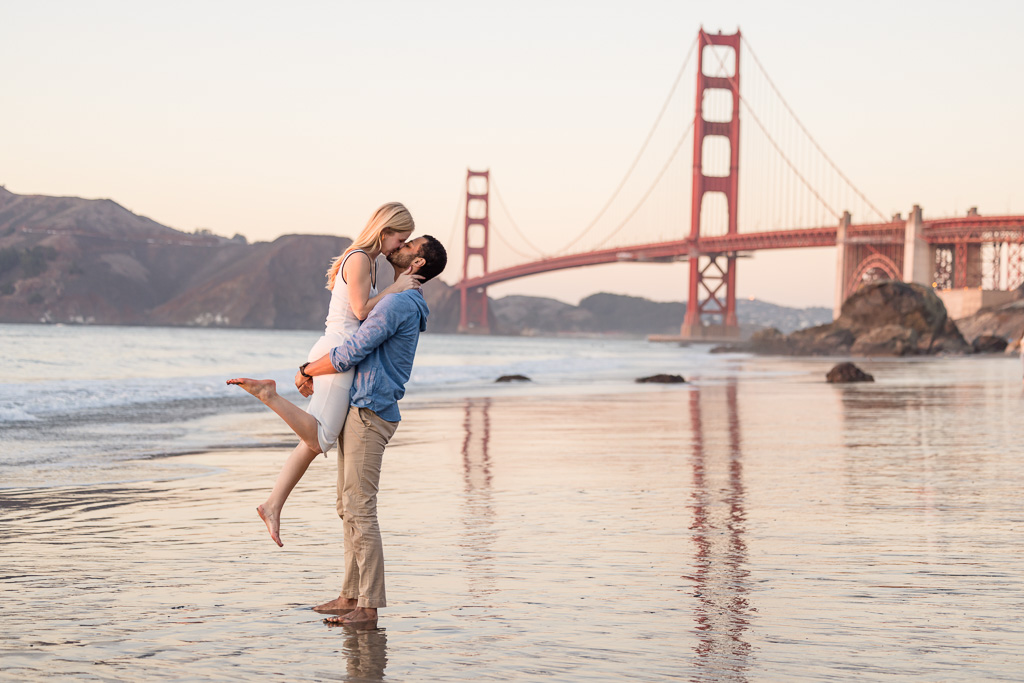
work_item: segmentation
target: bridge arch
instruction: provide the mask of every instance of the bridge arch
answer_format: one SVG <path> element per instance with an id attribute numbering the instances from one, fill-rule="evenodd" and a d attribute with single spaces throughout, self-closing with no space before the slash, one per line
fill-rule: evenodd
<path id="1" fill-rule="evenodd" d="M 901 268 L 890 258 L 882 254 L 875 253 L 863 260 L 854 271 L 847 285 L 844 295 L 844 300 L 854 293 L 864 283 L 881 279 L 902 280 Z"/>

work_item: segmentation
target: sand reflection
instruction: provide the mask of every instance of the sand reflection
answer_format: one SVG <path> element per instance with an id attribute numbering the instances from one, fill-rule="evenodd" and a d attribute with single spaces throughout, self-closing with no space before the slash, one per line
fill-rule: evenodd
<path id="1" fill-rule="evenodd" d="M 745 681 L 752 647 L 744 638 L 749 626 L 749 575 L 746 544 L 744 540 L 745 522 L 743 472 L 740 425 L 737 406 L 737 384 L 733 382 L 721 387 L 704 387 L 691 391 L 689 405 L 692 435 L 693 509 L 692 537 L 695 544 L 695 596 L 698 600 L 695 615 L 699 637 L 694 649 L 697 654 L 695 664 L 716 680 Z"/>

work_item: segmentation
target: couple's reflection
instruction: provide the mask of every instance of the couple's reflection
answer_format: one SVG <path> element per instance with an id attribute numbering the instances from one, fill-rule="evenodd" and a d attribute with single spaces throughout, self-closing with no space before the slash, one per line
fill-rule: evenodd
<path id="1" fill-rule="evenodd" d="M 386 630 L 382 628 L 372 628 L 344 625 L 339 627 L 343 634 L 342 654 L 346 657 L 346 674 L 340 679 L 352 683 L 383 681 L 387 658 L 387 637 Z"/>
<path id="2" fill-rule="evenodd" d="M 695 546 L 694 594 L 697 599 L 695 618 L 700 635 L 696 650 L 696 665 L 714 680 L 745 681 L 751 647 L 744 639 L 749 626 L 749 572 L 747 568 L 747 548 L 744 540 L 745 524 L 743 469 L 736 382 L 723 386 L 698 387 L 690 393 L 689 402 L 692 440 L 693 511 L 692 536 Z"/>
<path id="3" fill-rule="evenodd" d="M 491 482 L 492 478 L 489 448 L 490 432 L 490 398 L 466 400 L 464 407 L 463 436 L 462 448 L 465 503 L 464 529 L 461 552 L 466 565 L 469 595 L 482 599 L 494 591 L 493 544 L 496 538 Z M 363 629 L 348 625 L 340 627 L 344 633 L 343 653 L 347 661 L 347 672 L 342 680 L 354 683 L 383 680 L 387 659 L 387 634 L 384 628 Z"/>

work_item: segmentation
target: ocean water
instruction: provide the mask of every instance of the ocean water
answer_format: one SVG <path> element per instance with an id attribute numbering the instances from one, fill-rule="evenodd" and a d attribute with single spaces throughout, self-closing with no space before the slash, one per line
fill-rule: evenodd
<path id="1" fill-rule="evenodd" d="M 1024 555 L 1019 553 L 1024 482 L 1024 385 L 1016 356 L 856 360 L 877 382 L 829 386 L 823 376 L 837 359 L 762 358 L 629 340 L 424 337 L 399 430 L 387 449 L 380 496 L 390 603 L 375 628 L 330 628 L 309 607 L 337 595 L 343 551 L 334 503 L 335 461 L 318 457 L 289 499 L 283 518 L 284 549 L 272 543 L 256 514 L 291 444 L 286 428 L 261 403 L 222 382 L 235 374 L 273 376 L 286 383 L 316 334 L 289 332 L 2 326 L 0 542 L 2 546 L 0 680 L 207 681 L 247 680 L 390 681 L 1020 681 L 1024 670 Z M 656 372 L 681 373 L 686 385 L 637 385 L 633 378 Z M 528 384 L 493 384 L 495 376 L 515 372 L 533 377 Z"/>
<path id="2" fill-rule="evenodd" d="M 260 403 L 236 387 L 224 385 L 227 378 L 244 376 L 276 379 L 283 395 L 303 406 L 306 402 L 292 387 L 294 371 L 318 336 L 317 332 L 140 327 L 0 325 L 0 488 L 115 482 L 194 475 L 198 472 L 163 461 L 145 468 L 138 459 L 234 447 L 285 447 L 280 432 L 267 431 L 255 417 L 268 412 Z M 628 387 L 635 377 L 663 372 L 711 377 L 729 375 L 733 357 L 709 355 L 707 346 L 655 345 L 636 339 L 474 337 L 428 334 L 422 336 L 404 406 L 455 397 L 484 395 L 497 390 L 504 394 L 604 390 L 609 381 Z M 494 379 L 505 374 L 523 374 L 533 379 L 528 387 L 503 385 L 496 390 Z"/>

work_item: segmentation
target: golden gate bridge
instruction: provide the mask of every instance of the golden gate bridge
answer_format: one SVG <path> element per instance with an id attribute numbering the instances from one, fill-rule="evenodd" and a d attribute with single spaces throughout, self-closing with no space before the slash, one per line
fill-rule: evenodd
<path id="1" fill-rule="evenodd" d="M 489 332 L 487 286 L 545 272 L 619 262 L 689 262 L 687 311 L 679 332 L 687 339 L 731 338 L 739 335 L 736 311 L 737 259 L 760 250 L 837 247 L 835 315 L 844 300 L 862 284 L 879 279 L 896 279 L 934 287 L 947 302 L 958 292 L 1006 293 L 1024 284 L 1024 216 L 982 216 L 973 208 L 963 217 L 926 219 L 917 205 L 906 215 L 885 215 L 837 166 L 796 115 L 741 34 L 712 34 L 700 29 L 660 111 L 625 176 L 593 220 L 559 249 L 544 252 L 529 240 L 512 217 L 489 170 L 466 172 L 462 280 L 455 285 L 460 291 L 460 332 Z M 692 118 L 670 112 L 686 99 L 679 87 L 695 55 L 697 72 L 692 97 L 696 105 Z M 740 81 L 740 50 L 751 55 L 755 68 Z M 683 149 L 692 141 L 691 165 L 686 167 Z M 645 185 L 638 182 L 645 167 L 654 178 Z M 504 247 L 492 251 L 491 237 Z M 749 123 L 741 140 L 741 119 Z M 739 187 L 744 187 L 744 203 L 739 203 Z"/>

